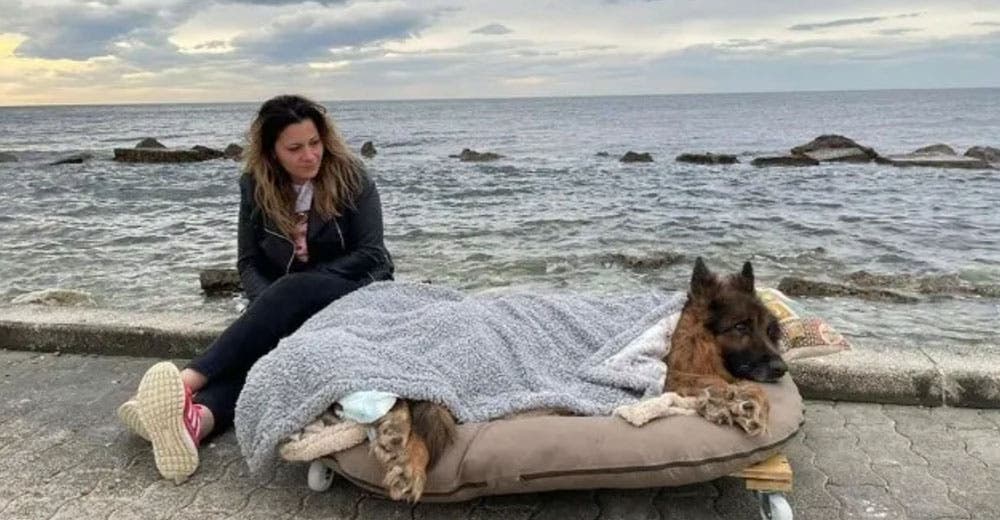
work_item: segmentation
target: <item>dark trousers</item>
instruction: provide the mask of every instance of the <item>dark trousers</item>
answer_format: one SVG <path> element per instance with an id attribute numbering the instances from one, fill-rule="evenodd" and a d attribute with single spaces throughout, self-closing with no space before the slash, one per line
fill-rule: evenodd
<path id="1" fill-rule="evenodd" d="M 294 273 L 282 277 L 265 289 L 250 305 L 243 314 L 228 327 L 205 352 L 191 362 L 188 367 L 204 375 L 208 383 L 194 396 L 194 402 L 202 404 L 212 412 L 215 422 L 213 433 L 221 433 L 232 424 L 237 398 L 244 385 L 248 372 L 255 362 L 276 347 L 279 340 L 293 332 L 311 316 L 335 300 L 362 286 L 363 282 L 349 280 L 332 274 Z"/>

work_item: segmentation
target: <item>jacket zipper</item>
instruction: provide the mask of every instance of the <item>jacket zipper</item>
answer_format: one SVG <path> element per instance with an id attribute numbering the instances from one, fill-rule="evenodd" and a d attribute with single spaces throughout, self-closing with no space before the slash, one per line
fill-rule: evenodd
<path id="1" fill-rule="evenodd" d="M 292 247 L 292 251 L 289 259 L 286 266 L 286 270 L 285 275 L 289 274 L 291 265 L 292 265 L 295 255 L 295 246 L 294 242 L 283 235 L 274 232 L 265 226 L 264 225 L 264 230 L 268 233 L 283 239 L 289 242 Z"/>
<path id="2" fill-rule="evenodd" d="M 336 218 L 333 219 L 334 223 L 338 232 L 338 234 L 342 248 L 346 253 L 346 246 L 343 235 L 341 231 L 341 229 L 336 219 Z"/>

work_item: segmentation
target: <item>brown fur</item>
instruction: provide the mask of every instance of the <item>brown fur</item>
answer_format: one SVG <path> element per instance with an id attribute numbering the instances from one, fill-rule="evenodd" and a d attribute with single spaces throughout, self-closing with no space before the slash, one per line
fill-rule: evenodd
<path id="1" fill-rule="evenodd" d="M 747 262 L 740 273 L 722 279 L 713 275 L 699 258 L 696 263 L 687 300 L 671 339 L 671 348 L 667 357 L 668 375 L 666 389 L 683 395 L 701 397 L 698 413 L 713 423 L 738 426 L 752 436 L 766 432 L 769 413 L 769 402 L 762 388 L 750 380 L 771 381 L 783 375 L 786 369 L 777 346 L 780 334 L 776 319 L 755 295 L 752 265 Z"/>
<path id="2" fill-rule="evenodd" d="M 777 349 L 777 322 L 754 293 L 752 267 L 746 262 L 741 273 L 721 279 L 712 274 L 699 257 L 696 263 L 687 300 L 671 340 L 671 348 L 666 360 L 668 367 L 667 389 L 683 395 L 700 397 L 698 414 L 717 424 L 738 426 L 752 436 L 766 432 L 769 407 L 767 397 L 760 386 L 747 379 L 772 380 L 784 374 L 785 368 Z M 455 438 L 455 419 L 445 407 L 431 402 L 400 400 L 376 425 L 376 437 L 370 449 L 386 470 L 383 483 L 392 499 L 416 502 L 422 495 L 429 470 Z"/>
<path id="3" fill-rule="evenodd" d="M 376 440 L 371 445 L 372 452 L 386 470 L 383 482 L 391 498 L 397 500 L 418 501 L 423 493 L 428 471 L 436 462 L 455 436 L 455 420 L 449 411 L 442 406 L 431 402 L 399 400 L 391 410 L 376 423 Z"/>

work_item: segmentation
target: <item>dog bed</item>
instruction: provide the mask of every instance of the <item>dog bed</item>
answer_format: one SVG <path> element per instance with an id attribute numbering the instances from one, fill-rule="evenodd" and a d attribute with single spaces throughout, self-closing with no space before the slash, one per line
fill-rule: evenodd
<path id="1" fill-rule="evenodd" d="M 787 375 L 776 384 L 762 384 L 771 402 L 769 432 L 752 438 L 735 427 L 715 425 L 696 415 L 675 415 L 655 420 L 641 427 L 635 427 L 618 417 L 539 416 L 458 425 L 457 439 L 429 473 L 422 502 L 457 502 L 481 496 L 573 489 L 658 487 L 682 485 L 726 476 L 775 455 L 796 433 L 803 420 L 802 400 L 791 378 Z M 356 485 L 370 491 L 385 494 L 381 485 L 383 470 L 369 451 L 367 442 L 321 459 L 324 464 Z"/>

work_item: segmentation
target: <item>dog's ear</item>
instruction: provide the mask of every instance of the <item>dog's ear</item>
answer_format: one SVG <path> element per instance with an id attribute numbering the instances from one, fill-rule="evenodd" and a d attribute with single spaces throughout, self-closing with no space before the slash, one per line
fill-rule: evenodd
<path id="1" fill-rule="evenodd" d="M 694 297 L 702 297 L 707 295 L 711 291 L 715 289 L 717 285 L 717 281 L 714 274 L 708 268 L 700 256 L 696 260 L 690 284 L 690 294 Z"/>
<path id="2" fill-rule="evenodd" d="M 743 291 L 752 294 L 754 293 L 754 275 L 751 263 L 748 261 L 745 262 L 739 275 L 736 279 L 736 286 Z"/>

